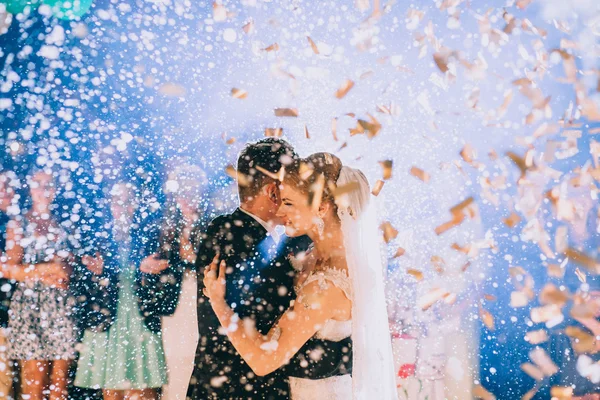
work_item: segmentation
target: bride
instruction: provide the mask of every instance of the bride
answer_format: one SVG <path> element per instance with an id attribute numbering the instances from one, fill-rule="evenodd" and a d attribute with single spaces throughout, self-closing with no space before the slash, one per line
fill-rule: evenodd
<path id="1" fill-rule="evenodd" d="M 204 270 L 205 293 L 234 347 L 257 375 L 265 375 L 285 365 L 311 337 L 328 340 L 338 341 L 351 336 L 353 344 L 352 374 L 316 380 L 290 377 L 291 399 L 296 400 L 323 399 L 388 400 L 397 399 L 390 336 L 384 294 L 383 270 L 379 248 L 379 235 L 368 182 L 361 171 L 344 166 L 336 156 L 328 153 L 317 153 L 289 168 L 280 187 L 281 206 L 277 214 L 285 224 L 287 236 L 309 235 L 314 245 L 303 259 L 296 283 L 296 300 L 264 337 L 250 324 L 240 323 L 234 311 L 225 301 L 226 286 L 225 281 L 227 265 L 216 256 L 211 265 Z"/>

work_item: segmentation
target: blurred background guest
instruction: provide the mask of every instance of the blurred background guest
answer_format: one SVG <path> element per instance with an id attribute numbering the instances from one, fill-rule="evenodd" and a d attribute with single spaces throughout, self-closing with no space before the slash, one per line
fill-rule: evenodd
<path id="1" fill-rule="evenodd" d="M 166 183 L 167 201 L 164 220 L 161 229 L 160 247 L 158 252 L 146 258 L 140 266 L 140 270 L 147 273 L 155 273 L 165 270 L 173 284 L 168 287 L 176 291 L 168 296 L 172 301 L 162 321 L 163 343 L 166 358 L 168 375 L 168 384 L 163 387 L 162 400 L 185 400 L 188 383 L 193 370 L 194 355 L 198 339 L 196 302 L 197 298 L 197 282 L 194 268 L 195 256 L 201 227 L 206 221 L 206 207 L 200 201 L 206 201 L 207 178 L 203 170 L 197 166 L 188 164 L 175 165 Z"/>
<path id="2" fill-rule="evenodd" d="M 75 338 L 74 327 L 71 317 L 72 305 L 68 301 L 67 291 L 69 275 L 65 261 L 68 256 L 66 249 L 66 233 L 58 222 L 55 203 L 56 191 L 54 179 L 51 171 L 37 171 L 27 181 L 31 203 L 31 207 L 20 220 L 9 221 L 6 232 L 6 256 L 5 277 L 18 281 L 10 305 L 8 327 L 8 357 L 19 362 L 21 370 L 21 396 L 31 400 L 42 400 L 45 389 L 49 389 L 50 399 L 67 399 L 67 379 L 69 366 L 75 355 Z"/>
<path id="3" fill-rule="evenodd" d="M 0 271 L 0 398 L 10 398 L 12 395 L 12 369 L 7 354 L 8 349 L 6 328 L 8 324 L 8 311 L 12 294 L 13 288 L 11 280 L 7 279 L 2 271 Z M 15 196 L 15 189 L 19 184 L 14 173 L 9 172 L 5 172 L 0 175 L 0 256 L 2 256 L 1 262 L 4 264 L 7 260 L 4 254 L 6 247 L 6 236 L 8 225 L 10 220 L 15 217 L 15 210 L 18 214 L 19 208 L 11 210 Z"/>
<path id="4" fill-rule="evenodd" d="M 158 246 L 161 215 L 159 194 L 144 185 L 133 181 L 116 183 L 111 189 L 108 203 L 109 212 L 96 214 L 106 216 L 91 235 L 97 239 L 80 261 L 90 274 L 79 271 L 75 276 L 84 283 L 75 286 L 75 296 L 80 302 L 77 308 L 77 318 L 85 329 L 74 383 L 77 387 L 102 389 L 104 398 L 108 400 L 128 398 L 147 399 L 158 399 L 159 390 L 167 381 L 165 361 L 161 333 L 161 317 L 165 312 L 166 305 L 173 301 L 165 297 L 174 291 L 164 287 L 170 283 L 158 270 L 148 274 L 139 269 L 143 259 L 156 252 Z"/>

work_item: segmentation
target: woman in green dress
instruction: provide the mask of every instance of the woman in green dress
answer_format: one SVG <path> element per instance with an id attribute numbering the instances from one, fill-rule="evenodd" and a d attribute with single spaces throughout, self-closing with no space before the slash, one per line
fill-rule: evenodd
<path id="1" fill-rule="evenodd" d="M 166 383 L 167 377 L 162 341 L 160 319 L 162 312 L 161 307 L 168 299 L 161 298 L 162 294 L 171 292 L 161 287 L 161 272 L 150 274 L 141 272 L 139 268 L 142 259 L 157 251 L 160 215 L 152 201 L 148 207 L 136 201 L 136 189 L 129 184 L 119 183 L 112 188 L 110 199 L 110 220 L 99 223 L 97 229 L 91 229 L 91 238 L 87 244 L 88 254 L 82 256 L 76 279 L 79 283 L 75 295 L 79 302 L 76 311 L 80 325 L 85 330 L 81 346 L 75 381 L 76 386 L 85 388 L 102 389 L 105 400 L 119 400 L 130 398 L 154 400 L 158 398 L 157 389 Z"/>

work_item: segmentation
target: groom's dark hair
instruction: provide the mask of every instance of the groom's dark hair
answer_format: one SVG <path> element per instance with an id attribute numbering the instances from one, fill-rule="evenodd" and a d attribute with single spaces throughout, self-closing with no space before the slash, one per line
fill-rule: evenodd
<path id="1" fill-rule="evenodd" d="M 239 153 L 237 164 L 237 172 L 243 176 L 238 177 L 238 189 L 240 197 L 240 201 L 243 202 L 255 197 L 260 191 L 263 186 L 276 181 L 275 177 L 282 168 L 293 163 L 299 158 L 291 145 L 283 139 L 275 138 L 265 138 L 253 143 L 247 144 L 243 150 Z"/>

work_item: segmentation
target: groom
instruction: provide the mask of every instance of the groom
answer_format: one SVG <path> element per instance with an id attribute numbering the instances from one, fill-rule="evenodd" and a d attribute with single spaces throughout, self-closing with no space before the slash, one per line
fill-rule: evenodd
<path id="1" fill-rule="evenodd" d="M 297 156 L 290 144 L 280 139 L 268 138 L 247 145 L 240 153 L 237 164 L 240 205 L 233 213 L 219 216 L 210 223 L 202 237 L 198 252 L 196 264 L 199 278 L 203 273 L 204 267 L 209 265 L 216 253 L 228 264 L 226 300 L 239 316 L 238 329 L 244 329 L 244 324 L 254 324 L 262 334 L 266 334 L 295 298 L 293 285 L 295 272 L 289 261 L 290 256 L 306 250 L 309 241 L 307 237 L 292 239 L 280 235 L 274 229 L 278 222 L 276 214 L 281 202 L 276 174 L 284 166 L 292 162 Z M 289 399 L 289 386 L 287 378 L 291 376 L 312 379 L 321 379 L 351 372 L 351 339 L 334 342 L 311 339 L 300 350 L 288 365 L 264 377 L 256 377 L 229 341 L 203 292 L 202 279 L 198 278 L 198 323 L 200 338 L 196 352 L 195 365 L 188 392 L 188 399 Z"/>

